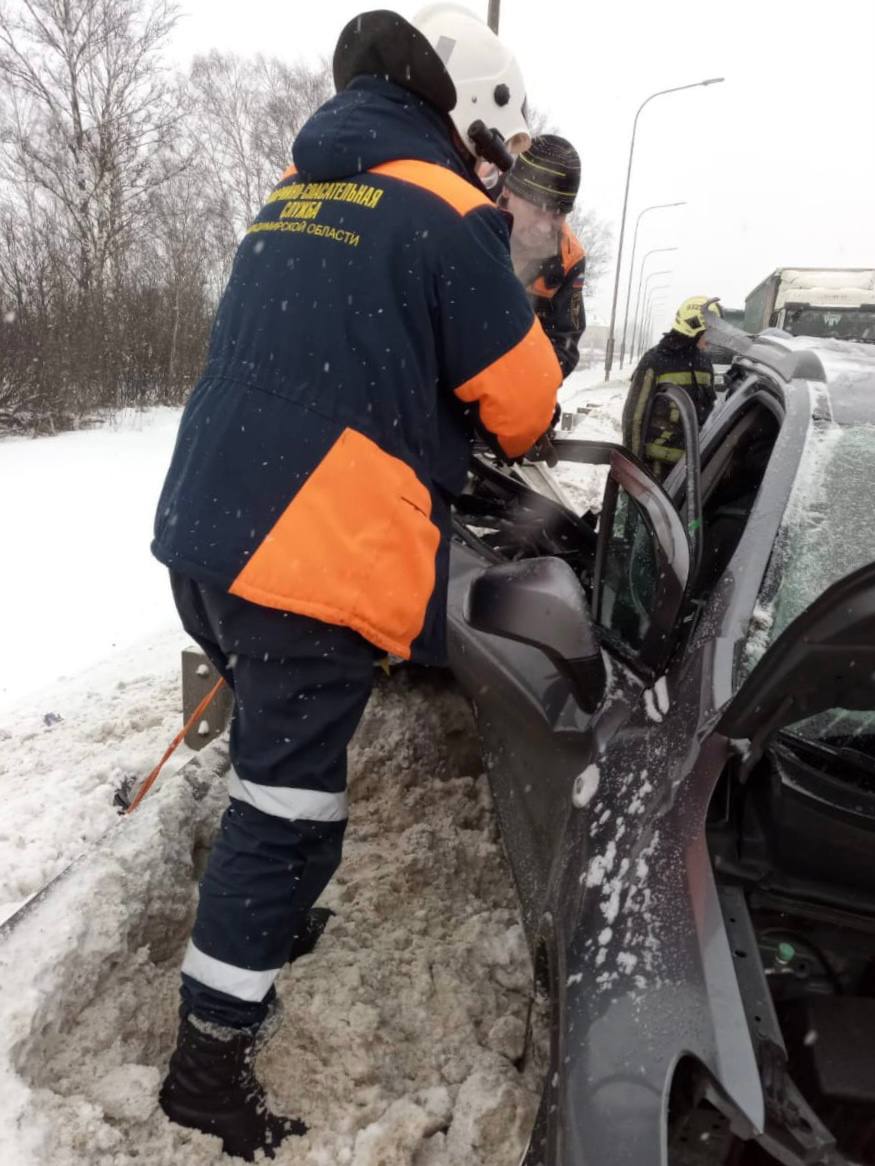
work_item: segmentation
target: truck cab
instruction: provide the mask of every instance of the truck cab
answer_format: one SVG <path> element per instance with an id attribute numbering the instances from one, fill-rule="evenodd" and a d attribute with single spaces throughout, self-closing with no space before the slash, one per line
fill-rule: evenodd
<path id="1" fill-rule="evenodd" d="M 848 340 L 875 344 L 875 269 L 842 269 L 782 268 L 771 273 L 748 295 L 745 305 L 744 330 L 750 333 L 758 333 L 769 327 L 777 327 L 793 335 Z"/>

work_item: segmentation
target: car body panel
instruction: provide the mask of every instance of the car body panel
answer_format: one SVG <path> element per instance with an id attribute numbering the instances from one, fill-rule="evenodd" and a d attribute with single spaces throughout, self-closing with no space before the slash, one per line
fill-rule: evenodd
<path id="1" fill-rule="evenodd" d="M 553 1064 L 526 1164 L 662 1166 L 667 1162 L 666 1123 L 668 1098 L 675 1066 L 687 1056 L 703 1065 L 737 1130 L 762 1131 L 765 1118 L 762 1088 L 707 848 L 705 826 L 708 804 L 733 746 L 715 730 L 719 714 L 737 689 L 748 628 L 795 481 L 806 472 L 806 443 L 813 426 L 831 423 L 822 382 L 791 378 L 797 367 L 818 371 L 818 361 L 801 361 L 791 347 L 775 361 L 768 344 L 753 345 L 745 361 L 754 376 L 766 354 L 777 366 L 765 404 L 782 422 L 740 541 L 686 643 L 657 683 L 612 657 L 606 701 L 591 718 L 569 712 L 570 694 L 555 669 L 537 649 L 484 636 L 465 624 L 462 599 L 472 576 L 487 565 L 467 548 L 454 547 L 450 615 L 452 665 L 475 704 L 502 831 L 519 887 L 527 933 L 537 960 L 550 965 L 556 1036 Z M 716 452 L 750 401 L 731 397 L 702 433 L 702 465 Z M 575 780 L 590 766 L 597 766 L 597 788 L 587 805 L 574 805 Z M 679 465 L 664 486 L 677 506 L 683 496 L 684 467 Z"/>

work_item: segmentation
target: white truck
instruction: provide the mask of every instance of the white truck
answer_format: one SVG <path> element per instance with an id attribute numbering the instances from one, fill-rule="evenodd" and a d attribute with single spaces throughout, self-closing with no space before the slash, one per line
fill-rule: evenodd
<path id="1" fill-rule="evenodd" d="M 875 269 L 779 268 L 769 275 L 747 296 L 745 304 L 744 330 L 749 333 L 758 333 L 767 327 L 777 327 L 795 336 L 827 337 L 875 343 Z"/>

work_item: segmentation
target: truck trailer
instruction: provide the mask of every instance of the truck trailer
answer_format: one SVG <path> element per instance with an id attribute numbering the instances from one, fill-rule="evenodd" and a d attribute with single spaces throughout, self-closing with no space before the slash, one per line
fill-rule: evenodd
<path id="1" fill-rule="evenodd" d="M 839 269 L 798 268 L 778 268 L 767 277 L 747 296 L 745 304 L 744 331 L 756 334 L 769 327 L 776 327 L 796 336 L 827 337 L 871 343 L 875 343 L 875 268 Z"/>

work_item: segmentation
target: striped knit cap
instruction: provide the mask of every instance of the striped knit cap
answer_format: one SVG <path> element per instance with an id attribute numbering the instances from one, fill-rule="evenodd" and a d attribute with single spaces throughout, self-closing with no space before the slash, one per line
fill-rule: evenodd
<path id="1" fill-rule="evenodd" d="M 579 187 L 581 166 L 579 155 L 573 146 L 564 138 L 549 133 L 534 138 L 529 149 L 517 157 L 506 179 L 505 188 L 528 202 L 547 210 L 568 213 L 572 210 Z"/>

